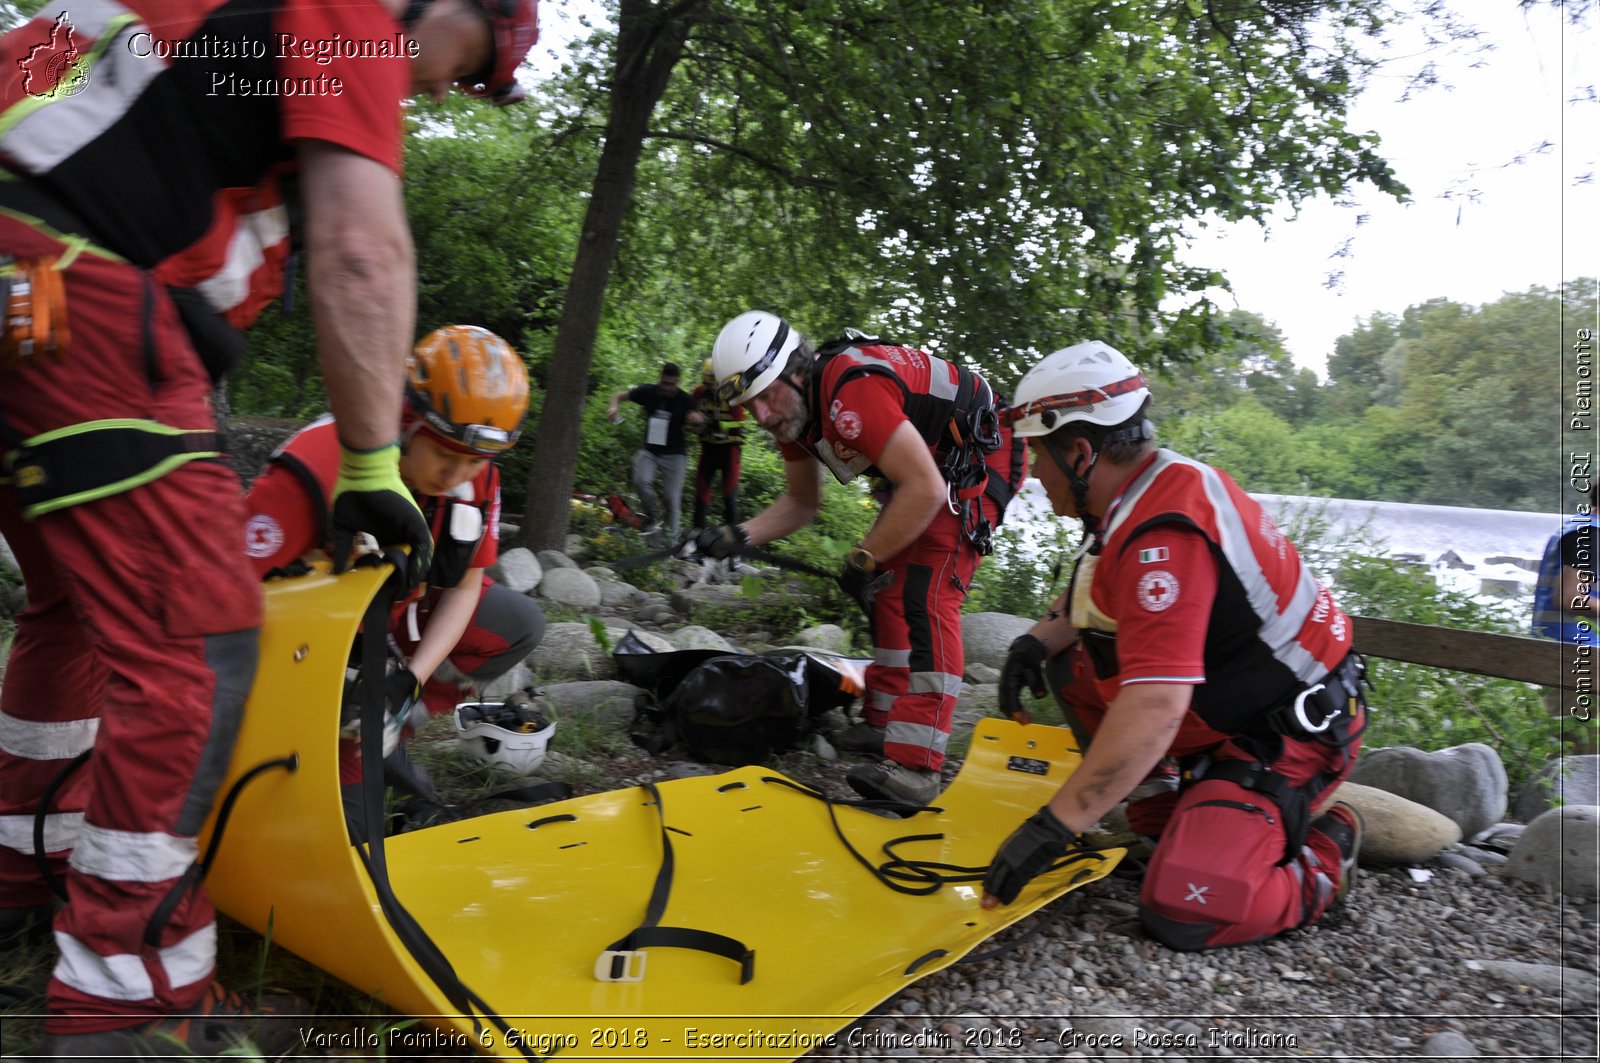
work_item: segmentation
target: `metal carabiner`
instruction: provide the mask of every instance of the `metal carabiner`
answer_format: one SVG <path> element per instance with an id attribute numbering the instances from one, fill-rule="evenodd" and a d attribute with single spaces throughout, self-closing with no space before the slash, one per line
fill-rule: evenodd
<path id="1" fill-rule="evenodd" d="M 1319 734 L 1328 729 L 1335 718 L 1342 714 L 1342 710 L 1337 709 L 1327 715 L 1318 726 L 1313 726 L 1306 715 L 1305 704 L 1308 698 L 1325 689 L 1325 684 L 1319 683 L 1302 691 L 1295 699 L 1292 710 L 1296 723 L 1308 734 Z"/>

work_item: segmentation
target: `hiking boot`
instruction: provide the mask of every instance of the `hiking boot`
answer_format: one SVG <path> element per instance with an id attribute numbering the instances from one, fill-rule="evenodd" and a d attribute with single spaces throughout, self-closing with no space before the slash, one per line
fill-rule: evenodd
<path id="1" fill-rule="evenodd" d="M 298 1047 L 310 1008 L 306 1001 L 291 994 L 263 994 L 252 1011 L 239 996 L 213 981 L 193 1013 L 172 1014 L 135 1026 L 90 1033 L 45 1035 L 40 1046 L 37 1059 L 63 1058 L 105 1060 L 143 1060 L 214 1059 L 231 1056 L 278 1058 Z"/>
<path id="2" fill-rule="evenodd" d="M 866 753 L 882 758 L 886 728 L 872 725 L 864 721 L 859 720 L 852 723 L 834 739 L 832 744 L 838 749 L 844 751 Z"/>
<path id="3" fill-rule="evenodd" d="M 37 944 L 51 937 L 55 905 L 48 903 L 32 906 L 0 908 L 0 953 L 20 947 Z"/>
<path id="4" fill-rule="evenodd" d="M 847 773 L 846 781 L 859 794 L 869 799 L 887 800 L 925 807 L 937 798 L 941 789 L 941 778 L 939 773 L 926 769 L 915 769 L 886 759 L 876 763 L 854 767 Z"/>
<path id="5" fill-rule="evenodd" d="M 1364 821 L 1358 810 L 1346 802 L 1336 802 L 1330 809 L 1312 822 L 1311 829 L 1321 832 L 1334 842 L 1340 853 L 1340 880 L 1329 908 L 1342 902 L 1350 890 L 1356 877 L 1358 860 L 1364 829 Z"/>

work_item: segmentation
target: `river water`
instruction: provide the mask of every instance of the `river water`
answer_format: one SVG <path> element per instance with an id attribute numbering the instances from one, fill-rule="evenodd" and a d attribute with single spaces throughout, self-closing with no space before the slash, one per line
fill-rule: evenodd
<path id="1" fill-rule="evenodd" d="M 1311 524 L 1323 528 L 1319 538 L 1328 551 L 1337 555 L 1342 549 L 1362 549 L 1427 565 L 1441 586 L 1473 595 L 1486 594 L 1529 606 L 1538 563 L 1550 537 L 1558 532 L 1564 518 L 1559 514 L 1269 494 L 1253 495 L 1295 539 L 1295 530 Z M 1021 526 L 1035 542 L 1046 542 L 1055 521 L 1039 481 L 1029 478 L 1008 516 L 1007 524 Z"/>

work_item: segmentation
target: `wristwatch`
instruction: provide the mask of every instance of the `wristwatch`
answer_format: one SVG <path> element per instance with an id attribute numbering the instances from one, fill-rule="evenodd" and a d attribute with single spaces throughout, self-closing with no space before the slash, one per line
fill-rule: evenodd
<path id="1" fill-rule="evenodd" d="M 845 556 L 846 563 L 852 567 L 868 573 L 876 571 L 877 566 L 876 559 L 872 553 L 858 544 L 850 549 Z"/>

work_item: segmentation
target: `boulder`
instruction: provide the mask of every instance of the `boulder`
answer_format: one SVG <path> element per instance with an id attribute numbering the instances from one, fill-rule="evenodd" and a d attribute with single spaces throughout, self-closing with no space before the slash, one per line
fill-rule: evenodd
<path id="1" fill-rule="evenodd" d="M 1345 801 L 1363 815 L 1365 831 L 1360 854 L 1360 864 L 1374 866 L 1422 864 L 1463 839 L 1460 827 L 1448 817 L 1426 806 L 1388 791 L 1346 781 L 1320 806 L 1326 808 L 1334 801 Z"/>
<path id="2" fill-rule="evenodd" d="M 1562 997 L 1563 1006 L 1572 1011 L 1585 1010 L 1592 1012 L 1596 993 L 1600 990 L 1600 983 L 1593 972 L 1583 969 L 1559 965 L 1510 960 L 1468 960 L 1465 965 L 1468 970 L 1476 971 L 1499 983 L 1512 986 L 1525 986 L 1548 996 Z"/>
<path id="3" fill-rule="evenodd" d="M 965 679 L 969 682 L 977 684 L 997 684 L 1000 676 L 1000 669 L 980 663 L 968 662 L 965 669 Z"/>
<path id="4" fill-rule="evenodd" d="M 609 625 L 605 628 L 608 641 L 614 647 L 630 632 L 640 641 L 652 651 L 660 653 L 674 652 L 679 648 L 663 635 L 634 628 L 615 627 Z"/>
<path id="5" fill-rule="evenodd" d="M 850 637 L 840 626 L 832 624 L 821 624 L 804 629 L 795 635 L 793 641 L 797 645 L 822 650 L 832 653 L 847 654 L 851 651 Z"/>
<path id="6" fill-rule="evenodd" d="M 645 692 L 630 684 L 618 681 L 581 681 L 548 685 L 543 688 L 543 694 L 554 707 L 558 718 L 580 716 L 593 719 L 609 727 L 626 728 L 633 720 L 637 696 Z"/>
<path id="7" fill-rule="evenodd" d="M 688 625 L 670 634 L 669 640 L 674 647 L 680 650 L 691 650 L 708 649 L 728 653 L 737 653 L 737 649 L 721 635 L 711 629 L 696 625 Z"/>
<path id="8" fill-rule="evenodd" d="M 604 565 L 592 565 L 581 568 L 582 570 L 598 581 L 605 580 L 615 580 L 618 578 L 614 570 Z"/>
<path id="9" fill-rule="evenodd" d="M 565 554 L 559 551 L 549 550 L 540 550 L 537 554 L 537 559 L 546 570 L 561 568 L 572 569 L 579 569 L 578 564 Z"/>
<path id="10" fill-rule="evenodd" d="M 978 721 L 986 717 L 1002 715 L 998 709 L 998 686 L 982 684 L 963 684 L 962 692 L 958 697 L 952 720 L 951 736 L 953 741 L 958 737 L 964 740 L 969 738 Z"/>
<path id="11" fill-rule="evenodd" d="M 670 599 L 671 607 L 679 615 L 690 618 L 707 608 L 724 608 L 749 607 L 750 601 L 737 585 L 730 585 L 705 583 L 687 586 L 673 593 Z"/>
<path id="12" fill-rule="evenodd" d="M 1471 838 L 1470 842 L 1476 847 L 1508 854 L 1526 828 L 1525 824 L 1505 822 L 1493 825 Z"/>
<path id="13" fill-rule="evenodd" d="M 498 583 L 520 593 L 529 593 L 538 587 L 543 577 L 543 568 L 532 551 L 525 548 L 518 547 L 502 551 L 495 563 L 488 568 L 487 574 Z"/>
<path id="14" fill-rule="evenodd" d="M 485 685 L 480 692 L 480 697 L 485 701 L 503 700 L 511 694 L 534 685 L 536 679 L 531 669 L 525 663 L 519 663 L 506 673 L 497 679 Z"/>
<path id="15" fill-rule="evenodd" d="M 539 595 L 557 603 L 580 609 L 595 609 L 601 605 L 602 599 L 599 584 L 590 576 L 574 567 L 547 569 L 538 586 Z"/>
<path id="16" fill-rule="evenodd" d="M 1440 812 L 1457 824 L 1463 837 L 1470 837 L 1503 819 L 1507 806 L 1507 777 L 1501 760 L 1493 748 L 1480 743 L 1468 743 L 1431 753 L 1408 747 L 1381 748 L 1361 753 L 1348 781 L 1384 790 Z"/>
<path id="17" fill-rule="evenodd" d="M 1546 810 L 1563 805 L 1600 805 L 1600 755 L 1560 757 L 1547 762 L 1536 775 L 1525 784 L 1519 792 L 1512 807 L 1512 818 L 1523 823 L 1530 823 Z"/>
<path id="18" fill-rule="evenodd" d="M 1534 819 L 1518 839 L 1505 865 L 1507 871 L 1515 877 L 1567 895 L 1578 900 L 1590 900 L 1600 895 L 1596 880 L 1600 875 L 1600 807 L 1592 805 L 1570 805 L 1546 811 Z"/>
<path id="19" fill-rule="evenodd" d="M 962 615 L 962 636 L 966 662 L 982 664 L 998 669 L 1003 666 L 1008 649 L 1012 641 L 1033 626 L 1035 620 L 1001 613 L 979 612 Z"/>
<path id="20" fill-rule="evenodd" d="M 627 583 L 608 579 L 596 579 L 596 584 L 599 590 L 601 607 L 612 609 L 635 606 L 645 598 L 645 593 Z"/>
<path id="21" fill-rule="evenodd" d="M 561 622 L 549 624 L 540 643 L 532 655 L 534 666 L 541 677 L 585 679 L 612 679 L 615 675 L 615 668 L 608 652 L 595 638 L 587 623 Z"/>

